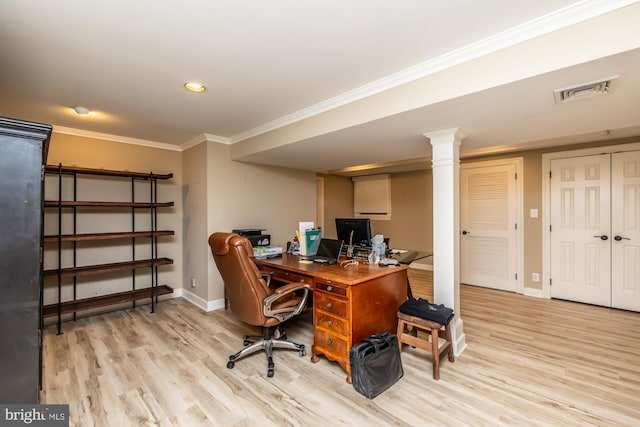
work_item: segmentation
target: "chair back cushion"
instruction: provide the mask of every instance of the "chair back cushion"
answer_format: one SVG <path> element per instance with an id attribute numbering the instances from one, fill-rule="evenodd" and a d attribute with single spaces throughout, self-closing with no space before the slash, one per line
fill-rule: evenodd
<path id="1" fill-rule="evenodd" d="M 263 307 L 263 300 L 273 293 L 266 283 L 252 259 L 253 249 L 249 240 L 234 233 L 215 232 L 211 235 L 208 241 L 217 267 L 224 282 L 226 294 L 232 312 L 243 322 L 256 326 L 265 326 L 272 323 L 274 319 L 269 319 L 264 316 Z"/>

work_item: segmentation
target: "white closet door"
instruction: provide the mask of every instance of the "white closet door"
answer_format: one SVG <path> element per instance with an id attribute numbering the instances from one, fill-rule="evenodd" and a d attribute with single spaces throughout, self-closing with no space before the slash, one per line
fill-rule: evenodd
<path id="1" fill-rule="evenodd" d="M 640 311 L 640 152 L 634 152 L 612 153 L 612 257 L 612 307 Z"/>
<path id="2" fill-rule="evenodd" d="M 551 167 L 551 279 L 551 297 L 607 306 L 611 304 L 611 263 L 610 207 L 610 154 L 551 160 Z"/>
<path id="3" fill-rule="evenodd" d="M 516 279 L 518 256 L 516 223 L 518 195 L 516 181 L 516 164 L 480 167 L 463 167 L 460 172 L 460 189 L 461 193 L 460 220 L 461 235 L 460 244 L 460 277 L 461 283 L 515 292 L 518 288 Z"/>

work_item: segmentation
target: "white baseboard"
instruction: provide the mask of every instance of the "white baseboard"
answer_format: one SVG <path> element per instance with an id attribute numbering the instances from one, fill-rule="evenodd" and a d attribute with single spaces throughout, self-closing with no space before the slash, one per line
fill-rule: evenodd
<path id="1" fill-rule="evenodd" d="M 544 294 L 542 289 L 537 289 L 529 288 L 525 287 L 524 289 L 523 287 L 523 295 L 528 296 L 539 298 L 543 298 L 548 299 L 548 297 Z"/>
<path id="2" fill-rule="evenodd" d="M 211 301 L 207 301 L 195 294 L 190 292 L 187 290 L 183 290 L 181 293 L 182 298 L 188 301 L 204 311 L 208 312 L 220 309 L 224 309 L 225 305 L 224 298 L 219 299 Z"/>

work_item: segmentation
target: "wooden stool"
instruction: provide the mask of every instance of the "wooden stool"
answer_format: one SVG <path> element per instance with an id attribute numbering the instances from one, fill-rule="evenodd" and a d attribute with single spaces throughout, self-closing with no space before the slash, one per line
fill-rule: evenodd
<path id="1" fill-rule="evenodd" d="M 431 352 L 433 363 L 433 379 L 438 380 L 440 376 L 439 373 L 440 355 L 447 351 L 449 362 L 454 362 L 455 358 L 453 352 L 450 325 L 443 325 L 432 321 L 398 312 L 398 325 L 397 334 L 400 350 L 402 352 L 402 345 L 407 344 Z M 418 329 L 426 332 L 432 338 L 423 339 L 418 337 Z M 439 348 L 438 337 L 446 339 L 446 343 Z"/>

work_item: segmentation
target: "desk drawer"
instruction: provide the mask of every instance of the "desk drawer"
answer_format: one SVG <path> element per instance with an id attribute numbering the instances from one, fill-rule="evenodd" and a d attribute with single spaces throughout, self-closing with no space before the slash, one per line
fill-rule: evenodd
<path id="1" fill-rule="evenodd" d="M 314 345 L 323 349 L 325 349 L 332 353 L 342 356 L 346 354 L 348 355 L 348 345 L 346 340 L 334 334 L 329 333 L 316 329 L 314 336 Z"/>
<path id="2" fill-rule="evenodd" d="M 348 323 L 346 320 L 326 314 L 320 312 L 316 312 L 315 319 L 315 326 L 346 336 L 348 335 Z"/>
<path id="3" fill-rule="evenodd" d="M 342 285 L 326 280 L 322 279 L 317 279 L 315 285 L 315 289 L 318 290 L 341 296 L 346 297 L 347 293 L 347 289 Z"/>
<path id="4" fill-rule="evenodd" d="M 313 283 L 311 277 L 306 276 L 296 273 L 275 269 L 264 268 L 262 271 L 265 273 L 270 273 L 272 277 L 272 280 L 275 280 L 283 282 L 303 282 L 313 286 Z"/>
<path id="5" fill-rule="evenodd" d="M 347 305 L 346 301 L 335 298 L 323 293 L 319 292 L 314 293 L 314 307 L 318 310 L 326 311 L 335 315 L 347 319 Z"/>

